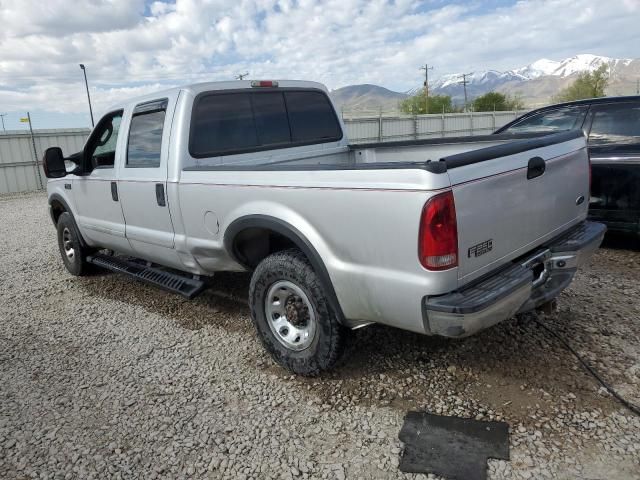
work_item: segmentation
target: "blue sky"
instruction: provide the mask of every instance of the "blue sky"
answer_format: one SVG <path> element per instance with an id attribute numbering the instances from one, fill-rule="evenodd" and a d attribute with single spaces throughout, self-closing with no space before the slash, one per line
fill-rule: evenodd
<path id="1" fill-rule="evenodd" d="M 84 127 L 90 124 L 80 62 L 86 64 L 96 118 L 113 102 L 169 86 L 209 80 L 229 80 L 239 73 L 250 72 L 251 78 L 291 78 L 321 81 L 332 89 L 351 84 L 373 83 L 398 91 L 413 89 L 423 82 L 419 67 L 426 62 L 435 67 L 430 73 L 433 78 L 450 73 L 490 69 L 505 70 L 523 66 L 543 57 L 558 60 L 584 52 L 619 58 L 640 58 L 640 0 L 522 0 L 518 1 L 370 0 L 181 0 L 174 2 L 131 0 L 47 0 L 0 0 L 0 113 L 8 113 L 4 120 L 8 129 L 26 128 L 17 120 L 30 110 L 35 128 Z"/>

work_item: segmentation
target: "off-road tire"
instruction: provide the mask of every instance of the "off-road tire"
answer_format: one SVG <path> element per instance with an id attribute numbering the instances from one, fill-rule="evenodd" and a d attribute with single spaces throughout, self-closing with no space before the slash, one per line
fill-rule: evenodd
<path id="1" fill-rule="evenodd" d="M 259 338 L 265 348 L 277 363 L 296 374 L 306 376 L 315 376 L 332 368 L 344 353 L 349 330 L 341 324 L 336 314 L 332 309 L 319 279 L 308 260 L 300 250 L 290 249 L 269 255 L 255 269 L 250 282 L 249 299 L 252 319 Z M 303 291 L 309 300 L 314 311 L 316 320 L 316 327 L 313 339 L 308 347 L 300 351 L 288 348 L 279 341 L 269 326 L 265 308 L 265 301 L 270 287 L 280 281 L 290 281 Z"/>
<path id="2" fill-rule="evenodd" d="M 73 219 L 70 213 L 64 212 L 59 217 L 57 223 L 57 235 L 59 250 L 64 264 L 69 273 L 75 276 L 82 276 L 89 273 L 91 265 L 86 262 L 86 257 L 89 253 L 88 249 L 82 246 L 77 228 Z M 72 255 L 68 255 L 70 247 L 73 251 Z"/>

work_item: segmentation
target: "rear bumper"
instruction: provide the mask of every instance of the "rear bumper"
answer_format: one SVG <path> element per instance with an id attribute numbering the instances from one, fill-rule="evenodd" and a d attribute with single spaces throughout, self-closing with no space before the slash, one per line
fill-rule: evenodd
<path id="1" fill-rule="evenodd" d="M 515 314 L 531 310 L 549 301 L 559 295 L 571 282 L 578 267 L 584 263 L 599 246 L 603 239 L 606 228 L 603 224 L 589 221 L 582 223 L 521 259 L 513 262 L 507 267 L 458 291 L 441 296 L 423 297 L 423 318 L 427 332 L 436 335 L 459 338 L 471 335 L 511 317 Z"/>

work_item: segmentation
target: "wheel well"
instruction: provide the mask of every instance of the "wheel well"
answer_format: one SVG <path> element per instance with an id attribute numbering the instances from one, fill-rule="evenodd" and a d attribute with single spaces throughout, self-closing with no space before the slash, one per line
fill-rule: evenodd
<path id="1" fill-rule="evenodd" d="M 345 321 L 344 315 L 327 270 L 322 259 L 311 243 L 293 226 L 281 220 L 272 217 L 261 215 L 250 215 L 236 220 L 229 225 L 224 236 L 224 244 L 227 250 L 238 262 L 251 269 L 255 268 L 264 258 L 273 253 L 291 248 L 297 248 L 301 250 L 312 266 L 328 296 L 331 306 L 341 322 Z"/>
<path id="2" fill-rule="evenodd" d="M 276 252 L 291 248 L 297 247 L 296 243 L 284 235 L 268 228 L 258 227 L 248 227 L 236 234 L 232 243 L 232 252 L 238 261 L 248 267 L 254 268 L 266 257 Z"/>
<path id="3" fill-rule="evenodd" d="M 51 214 L 55 224 L 57 224 L 59 218 L 62 213 L 66 212 L 66 209 L 64 205 L 60 202 L 56 200 L 53 200 L 50 205 L 51 205 Z"/>

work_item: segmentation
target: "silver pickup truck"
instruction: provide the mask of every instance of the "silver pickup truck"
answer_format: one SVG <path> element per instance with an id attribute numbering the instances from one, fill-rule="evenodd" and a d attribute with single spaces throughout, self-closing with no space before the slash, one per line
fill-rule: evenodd
<path id="1" fill-rule="evenodd" d="M 463 337 L 553 300 L 571 281 L 579 265 L 599 246 L 605 231 L 604 225 L 586 222 L 589 193 L 590 163 L 581 130 L 544 135 L 464 137 L 350 146 L 342 124 L 322 84 L 297 81 L 238 81 L 197 84 L 165 91 L 117 104 L 101 119 L 89 137 L 83 151 L 65 158 L 57 146 L 46 151 L 43 162 L 48 181 L 48 201 L 63 262 L 72 275 L 82 275 L 93 265 L 121 272 L 191 298 L 205 288 L 207 278 L 219 271 L 252 271 L 249 298 L 251 315 L 261 341 L 277 362 L 298 374 L 314 375 L 333 366 L 343 351 L 350 330 L 377 322 L 428 335 Z"/>

